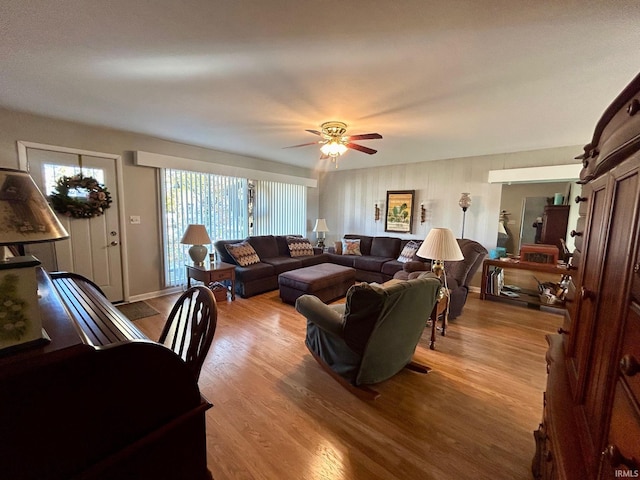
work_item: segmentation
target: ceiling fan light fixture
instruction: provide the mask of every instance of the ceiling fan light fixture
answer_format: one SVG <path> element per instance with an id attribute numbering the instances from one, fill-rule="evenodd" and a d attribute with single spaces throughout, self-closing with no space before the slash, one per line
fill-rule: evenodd
<path id="1" fill-rule="evenodd" d="M 321 152 L 325 155 L 332 157 L 336 157 L 342 155 L 347 151 L 347 147 L 343 144 L 336 140 L 333 140 L 329 142 L 324 144 L 321 148 Z"/>

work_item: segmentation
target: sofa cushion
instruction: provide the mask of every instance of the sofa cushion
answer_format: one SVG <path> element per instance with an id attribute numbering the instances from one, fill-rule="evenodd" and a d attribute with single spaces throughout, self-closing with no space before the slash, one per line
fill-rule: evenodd
<path id="1" fill-rule="evenodd" d="M 354 257 L 354 267 L 359 270 L 362 270 L 374 272 L 381 272 L 384 264 L 389 261 L 394 259 L 387 257 L 365 256 Z"/>
<path id="2" fill-rule="evenodd" d="M 295 258 L 301 262 L 303 267 L 305 267 L 329 262 L 328 254 L 323 253 L 314 255 Z"/>
<path id="3" fill-rule="evenodd" d="M 413 260 L 416 253 L 420 246 L 419 242 L 412 241 L 408 241 L 402 250 L 397 260 L 402 263 L 406 263 Z"/>
<path id="4" fill-rule="evenodd" d="M 361 256 L 362 254 L 360 247 L 360 243 L 361 243 L 360 239 L 342 239 L 342 255 L 354 255 Z"/>
<path id="5" fill-rule="evenodd" d="M 236 278 L 238 282 L 249 282 L 269 277 L 275 277 L 275 269 L 272 265 L 261 262 L 243 267 L 239 266 L 235 268 Z"/>
<path id="6" fill-rule="evenodd" d="M 327 253 L 328 259 L 331 263 L 350 267 L 354 267 L 354 259 L 358 257 L 351 255 L 344 255 L 331 253 Z"/>
<path id="7" fill-rule="evenodd" d="M 273 266 L 275 271 L 275 275 L 291 270 L 301 268 L 303 265 L 300 259 L 281 256 L 270 258 L 263 258 L 261 262 L 267 263 Z"/>
<path id="8" fill-rule="evenodd" d="M 313 247 L 309 240 L 305 238 L 289 236 L 286 239 L 290 255 L 292 258 L 299 257 L 314 255 Z"/>
<path id="9" fill-rule="evenodd" d="M 256 252 L 250 243 L 245 241 L 235 244 L 226 244 L 225 247 L 227 251 L 237 265 L 242 266 L 247 266 L 253 264 L 259 263 L 260 259 Z"/>
<path id="10" fill-rule="evenodd" d="M 402 271 L 405 264 L 402 263 L 397 260 L 392 260 L 385 262 L 382 266 L 381 273 L 390 276 L 394 276 L 398 271 Z"/>
<path id="11" fill-rule="evenodd" d="M 377 257 L 385 257 L 396 258 L 400 251 L 401 239 L 394 237 L 373 237 L 370 251 L 369 255 Z"/>
<path id="12" fill-rule="evenodd" d="M 248 239 L 249 242 L 253 247 L 260 258 L 271 258 L 279 256 L 278 245 L 275 236 L 271 235 L 265 235 L 263 236 L 250 236 Z"/>

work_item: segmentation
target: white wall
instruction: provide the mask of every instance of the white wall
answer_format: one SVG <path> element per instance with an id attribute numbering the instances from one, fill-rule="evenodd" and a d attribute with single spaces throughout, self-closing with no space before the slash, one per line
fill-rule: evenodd
<path id="1" fill-rule="evenodd" d="M 443 160 L 366 169 L 334 171 L 323 174 L 319 180 L 319 216 L 326 218 L 331 231 L 327 236 L 328 245 L 348 233 L 357 233 L 371 235 L 398 236 L 406 238 L 424 238 L 432 227 L 448 227 L 460 238 L 462 226 L 462 209 L 457 205 L 462 192 L 471 192 L 472 204 L 466 214 L 465 237 L 478 241 L 488 249 L 496 246 L 502 184 L 488 184 L 487 179 L 489 170 L 576 163 L 574 157 L 582 151 L 581 146 L 574 146 L 515 153 Z M 386 200 L 386 190 L 415 190 L 413 233 L 405 235 L 384 232 L 384 204 L 380 221 L 374 223 L 374 203 Z M 421 225 L 419 206 L 422 201 L 427 209 L 427 221 Z M 346 157 L 341 163 L 349 162 Z"/>
<path id="2" fill-rule="evenodd" d="M 133 152 L 138 150 L 283 174 L 312 178 L 315 174 L 311 170 L 249 157 L 245 157 L 128 132 L 98 127 L 14 111 L 0 108 L 0 167 L 19 168 L 16 141 L 24 141 L 121 155 L 124 163 L 124 185 L 125 219 L 132 215 L 139 215 L 143 222 L 139 225 L 127 225 L 127 248 L 129 263 L 128 279 L 130 287 L 129 296 L 135 296 L 158 292 L 163 289 L 162 252 L 160 225 L 160 193 L 158 187 L 158 169 L 133 165 Z M 309 188 L 308 218 L 315 218 L 317 213 L 317 188 Z"/>

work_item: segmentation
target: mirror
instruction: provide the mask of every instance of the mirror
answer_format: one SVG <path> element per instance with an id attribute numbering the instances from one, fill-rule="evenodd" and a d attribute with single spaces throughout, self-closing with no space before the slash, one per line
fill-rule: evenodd
<path id="1" fill-rule="evenodd" d="M 536 229 L 533 225 L 537 217 L 542 217 L 544 206 L 548 204 L 548 199 L 554 197 L 556 193 L 561 193 L 565 199 L 571 199 L 572 182 L 547 182 L 543 183 L 535 183 L 503 184 L 500 211 L 500 222 L 498 228 L 498 238 L 497 245 L 505 247 L 508 255 L 519 255 L 520 245 L 524 243 L 535 243 Z M 504 232 L 501 231 L 504 226 Z"/>

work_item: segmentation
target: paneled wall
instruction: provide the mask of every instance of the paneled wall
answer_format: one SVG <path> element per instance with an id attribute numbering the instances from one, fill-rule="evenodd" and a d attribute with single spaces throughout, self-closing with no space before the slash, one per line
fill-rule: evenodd
<path id="1" fill-rule="evenodd" d="M 327 235 L 327 245 L 349 233 L 394 236 L 423 239 L 432 227 L 446 227 L 451 229 L 458 238 L 461 234 L 463 215 L 458 203 L 462 192 L 470 192 L 473 204 L 466 213 L 465 238 L 475 239 L 487 248 L 494 248 L 496 244 L 502 184 L 488 184 L 487 178 L 489 170 L 575 163 L 574 157 L 581 152 L 581 148 L 576 146 L 515 153 L 404 164 L 390 167 L 333 171 L 323 174 L 319 180 L 319 216 L 326 218 L 330 231 Z M 385 233 L 386 190 L 416 190 L 412 234 Z M 374 206 L 376 202 L 382 205 L 381 220 L 374 222 Z M 426 222 L 420 223 L 420 203 L 424 203 L 426 210 Z M 341 166 L 349 161 L 345 157 Z"/>

